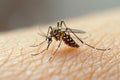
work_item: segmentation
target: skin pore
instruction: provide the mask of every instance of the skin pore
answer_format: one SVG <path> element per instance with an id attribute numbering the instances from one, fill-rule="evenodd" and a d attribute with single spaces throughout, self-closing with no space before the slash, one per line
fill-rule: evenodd
<path id="1" fill-rule="evenodd" d="M 9 32 L 0 34 L 0 80 L 7 80 L 5 79 L 13 80 L 17 80 L 15 79 L 22 80 L 73 80 L 120 80 L 120 46 L 119 48 L 120 42 L 120 36 L 119 38 L 120 30 L 120 22 L 119 24 L 120 18 L 120 12 L 118 8 L 117 10 L 113 10 L 106 12 L 100 13 L 98 14 L 88 15 L 84 17 L 75 19 L 70 21 L 66 20 L 65 21 L 67 26 L 71 28 L 83 30 L 87 32 L 86 34 L 77 34 L 78 37 L 83 38 L 87 36 L 89 37 L 83 40 L 91 45 L 92 45 L 98 48 L 111 48 L 111 50 L 105 51 L 101 51 L 95 50 L 89 47 L 82 44 L 73 36 L 73 39 L 81 46 L 78 48 L 72 48 L 68 46 L 63 42 L 58 50 L 56 55 L 54 57 L 51 62 L 47 62 L 52 54 L 56 48 L 59 42 L 58 42 L 53 39 L 53 41 L 49 49 L 47 50 L 43 53 L 36 56 L 31 56 L 31 54 L 39 53 L 39 52 L 47 47 L 47 42 L 44 44 L 40 46 L 36 47 L 30 47 L 30 45 L 37 44 L 38 44 L 44 40 L 45 38 L 38 35 L 37 32 L 39 32 L 38 28 L 32 27 L 34 28 L 14 31 Z M 44 31 L 42 32 L 46 33 L 47 32 L 47 28 L 43 28 L 46 26 L 42 26 Z M 56 22 L 54 26 L 52 23 L 53 27 L 56 27 Z M 50 25 L 45 25 L 48 26 Z M 92 35 L 90 36 L 87 35 Z"/>

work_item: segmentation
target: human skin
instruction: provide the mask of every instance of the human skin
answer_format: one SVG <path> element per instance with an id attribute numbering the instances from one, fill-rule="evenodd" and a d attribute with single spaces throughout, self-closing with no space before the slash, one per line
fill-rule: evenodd
<path id="1" fill-rule="evenodd" d="M 77 36 L 81 38 L 86 42 L 98 48 L 111 48 L 111 50 L 103 51 L 101 51 L 95 50 L 89 47 L 82 44 L 71 35 L 74 40 L 77 41 L 80 46 L 79 48 L 73 48 L 68 46 L 62 42 L 62 44 L 54 57 L 51 61 L 48 61 L 50 57 L 56 48 L 59 43 L 59 41 L 55 41 L 54 38 L 50 48 L 43 53 L 36 56 L 31 56 L 31 54 L 39 53 L 42 49 L 47 47 L 47 44 L 41 45 L 37 47 L 29 47 L 32 45 L 38 44 L 44 40 L 45 38 L 38 35 L 39 29 L 38 31 L 36 27 L 34 27 L 30 29 L 26 29 L 8 32 L 2 33 L 0 35 L 0 80 L 30 80 L 120 80 L 120 35 L 119 37 L 120 31 L 120 9 L 115 9 L 117 10 L 113 10 L 99 13 L 95 14 L 87 15 L 81 18 L 73 19 L 71 21 L 65 20 L 67 27 L 83 30 L 87 32 L 86 34 L 77 34 Z M 47 28 L 40 28 L 44 30 L 43 31 L 45 34 L 47 32 Z M 55 27 L 56 23 L 55 22 L 53 27 Z M 43 27 L 48 26 L 50 25 L 44 25 L 46 26 L 41 26 Z M 87 36 L 89 36 L 85 39 L 83 38 Z"/>

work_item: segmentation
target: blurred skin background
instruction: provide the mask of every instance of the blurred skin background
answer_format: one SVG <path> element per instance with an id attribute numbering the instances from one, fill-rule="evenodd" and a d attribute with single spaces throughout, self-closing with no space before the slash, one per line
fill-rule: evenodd
<path id="1" fill-rule="evenodd" d="M 48 24 L 52 22 L 54 22 L 63 19 L 69 19 L 78 17 L 88 14 L 104 10 L 109 10 L 107 9 L 115 8 L 120 6 L 120 0 L 0 0 L 0 32 L 2 32 L 17 29 L 25 27 L 30 27 L 35 25 Z"/>

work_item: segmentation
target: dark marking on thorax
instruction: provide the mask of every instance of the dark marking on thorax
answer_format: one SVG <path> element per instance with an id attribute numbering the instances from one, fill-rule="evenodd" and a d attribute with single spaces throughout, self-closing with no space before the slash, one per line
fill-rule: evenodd
<path id="1" fill-rule="evenodd" d="M 58 41 L 60 40 L 61 33 L 60 30 L 54 30 L 51 32 L 52 38 L 53 36 L 55 40 Z"/>

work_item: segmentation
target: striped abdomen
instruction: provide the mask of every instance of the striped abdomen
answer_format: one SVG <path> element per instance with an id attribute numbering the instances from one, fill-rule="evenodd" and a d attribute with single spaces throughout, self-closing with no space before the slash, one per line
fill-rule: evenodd
<path id="1" fill-rule="evenodd" d="M 62 40 L 65 41 L 63 42 L 69 46 L 78 48 L 79 46 L 71 37 L 71 36 L 65 33 L 64 33 L 62 37 Z"/>

